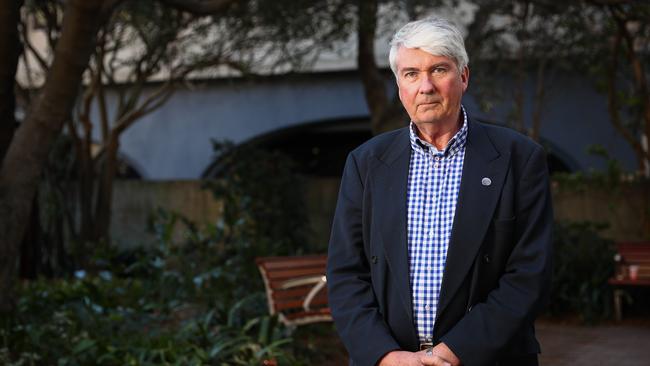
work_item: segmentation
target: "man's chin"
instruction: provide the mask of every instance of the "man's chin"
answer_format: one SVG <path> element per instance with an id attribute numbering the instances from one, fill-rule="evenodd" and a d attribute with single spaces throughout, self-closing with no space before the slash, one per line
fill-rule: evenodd
<path id="1" fill-rule="evenodd" d="M 439 123 L 442 119 L 439 113 L 425 113 L 424 114 L 418 115 L 416 120 L 415 118 L 414 121 L 417 124 L 421 123 L 424 124 L 434 124 Z"/>

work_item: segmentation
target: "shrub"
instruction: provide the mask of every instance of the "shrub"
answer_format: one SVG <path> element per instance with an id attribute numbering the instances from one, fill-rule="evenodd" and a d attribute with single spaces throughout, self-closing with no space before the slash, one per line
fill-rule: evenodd
<path id="1" fill-rule="evenodd" d="M 225 204 L 225 215 L 203 231 L 181 215 L 161 210 L 154 211 L 149 226 L 158 239 L 152 246 L 122 252 L 109 245 L 97 244 L 86 269 L 76 271 L 74 277 L 26 282 L 20 286 L 20 299 L 16 311 L 0 318 L 0 365 L 261 365 L 266 360 L 273 360 L 282 366 L 307 364 L 295 356 L 290 346 L 290 332 L 268 314 L 262 283 L 253 260 L 255 256 L 299 253 L 303 239 L 306 215 L 300 209 L 300 196 L 287 161 L 276 155 L 265 156 L 247 150 L 245 156 L 229 155 L 234 159 L 221 178 L 206 185 Z"/>
<path id="2" fill-rule="evenodd" d="M 161 241 L 159 246 L 147 251 L 140 250 L 129 253 L 103 251 L 101 262 L 115 271 L 105 269 L 93 274 L 78 270 L 74 278 L 54 280 L 40 280 L 22 284 L 17 310 L 0 323 L 0 364 L 15 365 L 31 364 L 62 365 L 186 365 L 190 364 L 247 365 L 260 365 L 266 359 L 274 359 L 283 364 L 299 364 L 288 347 L 290 339 L 286 330 L 277 323 L 277 319 L 267 315 L 264 293 L 242 286 L 241 270 L 229 265 L 228 261 L 205 254 L 217 243 L 206 240 L 191 240 L 185 245 Z M 129 257 L 128 263 L 116 267 L 110 264 Z"/>
<path id="3" fill-rule="evenodd" d="M 584 323 L 592 323 L 607 318 L 611 315 L 611 302 L 612 296 L 611 289 L 607 282 L 614 272 L 613 258 L 615 251 L 613 243 L 600 237 L 597 233 L 603 229 L 602 225 L 586 222 L 580 223 L 568 223 L 556 224 L 554 242 L 554 269 L 549 310 L 550 314 L 554 315 L 577 314 Z"/>

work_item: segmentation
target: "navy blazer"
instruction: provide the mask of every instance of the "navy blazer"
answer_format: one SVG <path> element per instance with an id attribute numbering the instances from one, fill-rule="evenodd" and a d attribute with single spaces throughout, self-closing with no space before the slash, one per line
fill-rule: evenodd
<path id="1" fill-rule="evenodd" d="M 543 148 L 528 138 L 507 128 L 485 124 L 469 119 L 467 141 L 462 178 L 440 293 L 440 300 L 433 332 L 434 343 L 444 342 L 466 366 L 495 365 L 536 365 L 540 348 L 534 334 L 534 319 L 544 303 L 550 286 L 552 247 L 552 211 L 547 164 Z M 409 273 L 406 224 L 407 216 L 406 198 L 411 149 L 408 127 L 373 137 L 349 154 L 343 174 L 329 246 L 327 270 L 329 303 L 338 332 L 349 353 L 351 365 L 373 366 L 390 350 L 418 351 L 419 342 L 413 318 Z M 492 184 L 482 185 L 483 178 L 489 178 Z"/>

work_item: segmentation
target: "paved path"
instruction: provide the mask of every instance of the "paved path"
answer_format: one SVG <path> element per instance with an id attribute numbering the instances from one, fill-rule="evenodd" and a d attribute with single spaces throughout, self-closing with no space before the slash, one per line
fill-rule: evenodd
<path id="1" fill-rule="evenodd" d="M 537 335 L 542 347 L 542 353 L 540 357 L 540 366 L 650 366 L 650 318 L 627 319 L 621 324 L 606 324 L 595 326 L 585 326 L 559 323 L 555 321 L 541 320 L 536 323 Z M 344 348 L 338 339 L 332 325 L 324 324 L 316 337 L 303 334 L 295 334 L 296 339 L 301 341 L 307 353 L 313 348 L 314 356 L 314 365 L 325 366 L 334 366 L 347 365 L 347 356 Z M 315 323 L 312 327 L 319 327 Z"/>
<path id="2" fill-rule="evenodd" d="M 640 323 L 625 323 L 621 325 L 603 325 L 592 327 L 540 322 L 536 325 L 538 335 L 542 348 L 540 359 L 540 366 L 608 366 L 612 365 L 619 366 L 650 366 L 650 324 Z"/>

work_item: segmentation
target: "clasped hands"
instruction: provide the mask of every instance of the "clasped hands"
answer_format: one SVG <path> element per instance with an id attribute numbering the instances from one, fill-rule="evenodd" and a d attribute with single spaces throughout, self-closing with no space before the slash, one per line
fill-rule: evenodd
<path id="1" fill-rule="evenodd" d="M 444 343 L 440 343 L 427 352 L 426 350 L 417 352 L 401 351 L 392 351 L 388 353 L 382 358 L 378 364 L 378 366 L 460 366 L 460 361 L 455 355 Z"/>

